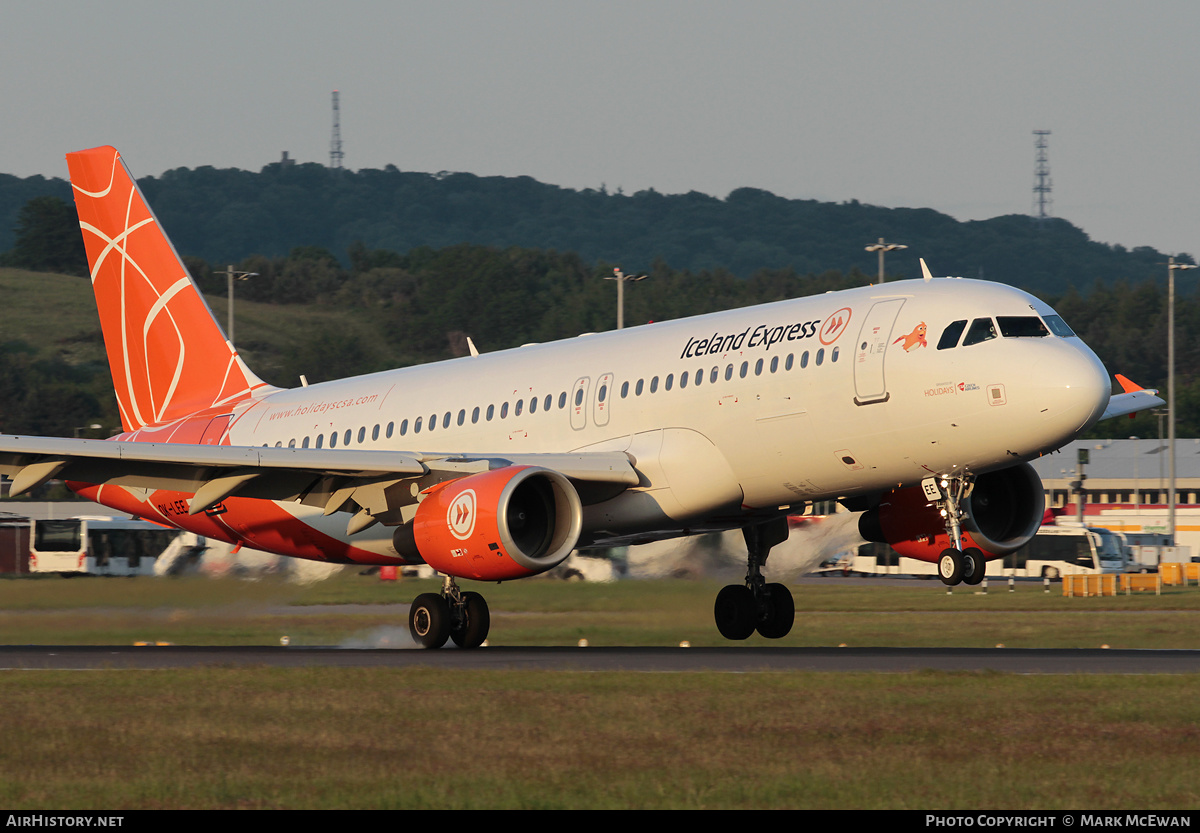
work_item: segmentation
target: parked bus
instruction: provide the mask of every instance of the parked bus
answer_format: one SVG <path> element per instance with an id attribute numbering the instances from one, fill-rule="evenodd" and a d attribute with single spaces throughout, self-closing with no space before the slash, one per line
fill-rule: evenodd
<path id="1" fill-rule="evenodd" d="M 1068 525 L 1064 526 L 1046 525 L 1024 546 L 1002 558 L 988 562 L 986 576 L 990 578 L 1000 578 L 1009 576 L 1056 579 L 1069 574 L 1120 572 L 1128 567 L 1128 548 L 1119 534 L 1105 529 Z M 865 575 L 907 575 L 935 577 L 938 565 L 901 556 L 884 544 L 864 544 L 846 565 L 846 572 Z"/>
<path id="2" fill-rule="evenodd" d="M 31 521 L 29 572 L 126 576 L 155 574 L 155 566 L 159 556 L 172 555 L 185 544 L 181 531 L 162 527 L 146 521 L 114 518 L 105 516 L 83 516 L 69 519 Z"/>

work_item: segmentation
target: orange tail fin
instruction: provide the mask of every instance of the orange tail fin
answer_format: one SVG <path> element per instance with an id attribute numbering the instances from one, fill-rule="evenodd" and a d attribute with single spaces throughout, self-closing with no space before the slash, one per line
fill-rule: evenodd
<path id="1" fill-rule="evenodd" d="M 132 431 L 150 425 L 169 422 L 209 407 L 236 403 L 264 384 L 246 367 L 227 340 L 116 150 L 105 146 L 66 155 L 113 380 L 125 430 Z"/>

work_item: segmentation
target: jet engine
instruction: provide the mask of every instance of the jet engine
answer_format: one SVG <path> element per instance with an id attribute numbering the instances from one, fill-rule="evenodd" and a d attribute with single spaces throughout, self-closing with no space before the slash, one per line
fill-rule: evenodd
<path id="1" fill-rule="evenodd" d="M 538 467 L 511 466 L 443 482 L 427 489 L 411 522 L 397 528 L 392 541 L 399 554 L 413 561 L 422 561 L 442 573 L 461 578 L 495 581 L 519 578 L 547 571 L 562 562 L 574 548 L 582 530 L 582 503 L 568 479 L 558 472 Z"/>
<path id="2" fill-rule="evenodd" d="M 1044 491 L 1039 476 L 1027 462 L 978 476 L 970 493 L 963 501 L 963 547 L 978 547 L 989 560 L 1002 556 L 1021 547 L 1035 535 L 1042 522 L 1045 509 Z M 859 533 L 868 541 L 888 544 L 901 555 L 928 562 L 936 562 L 943 550 L 953 546 L 938 505 L 928 500 L 919 485 L 884 493 L 879 504 L 863 513 L 859 520 Z"/>

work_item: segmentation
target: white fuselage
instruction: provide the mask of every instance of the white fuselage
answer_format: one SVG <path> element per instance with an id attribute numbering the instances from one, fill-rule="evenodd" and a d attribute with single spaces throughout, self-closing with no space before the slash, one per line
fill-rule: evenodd
<path id="1" fill-rule="evenodd" d="M 629 452 L 643 482 L 618 496 L 586 507 L 583 543 L 639 540 L 737 524 L 744 513 L 875 492 L 915 483 L 930 474 L 985 471 L 1017 463 L 1061 446 L 1101 416 L 1111 392 L 1107 371 L 1077 336 L 1003 337 L 939 348 L 939 341 L 950 322 L 1054 315 L 1050 307 L 1021 291 L 1000 284 L 954 279 L 892 283 L 580 337 L 270 393 L 236 407 L 226 441 L 234 445 L 270 445 L 487 454 L 608 450 Z M 356 535 L 355 545 L 387 550 L 386 529 Z"/>

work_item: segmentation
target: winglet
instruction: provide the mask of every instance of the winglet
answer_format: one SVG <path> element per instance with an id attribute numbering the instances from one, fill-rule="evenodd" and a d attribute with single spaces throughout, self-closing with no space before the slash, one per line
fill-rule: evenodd
<path id="1" fill-rule="evenodd" d="M 925 282 L 930 282 L 933 277 L 926 263 L 923 258 L 919 259 L 923 277 Z"/>
<path id="2" fill-rule="evenodd" d="M 1125 393 L 1131 393 L 1137 391 L 1144 390 L 1144 388 L 1131 381 L 1131 380 L 1121 374 L 1115 374 L 1115 378 L 1122 388 Z"/>

